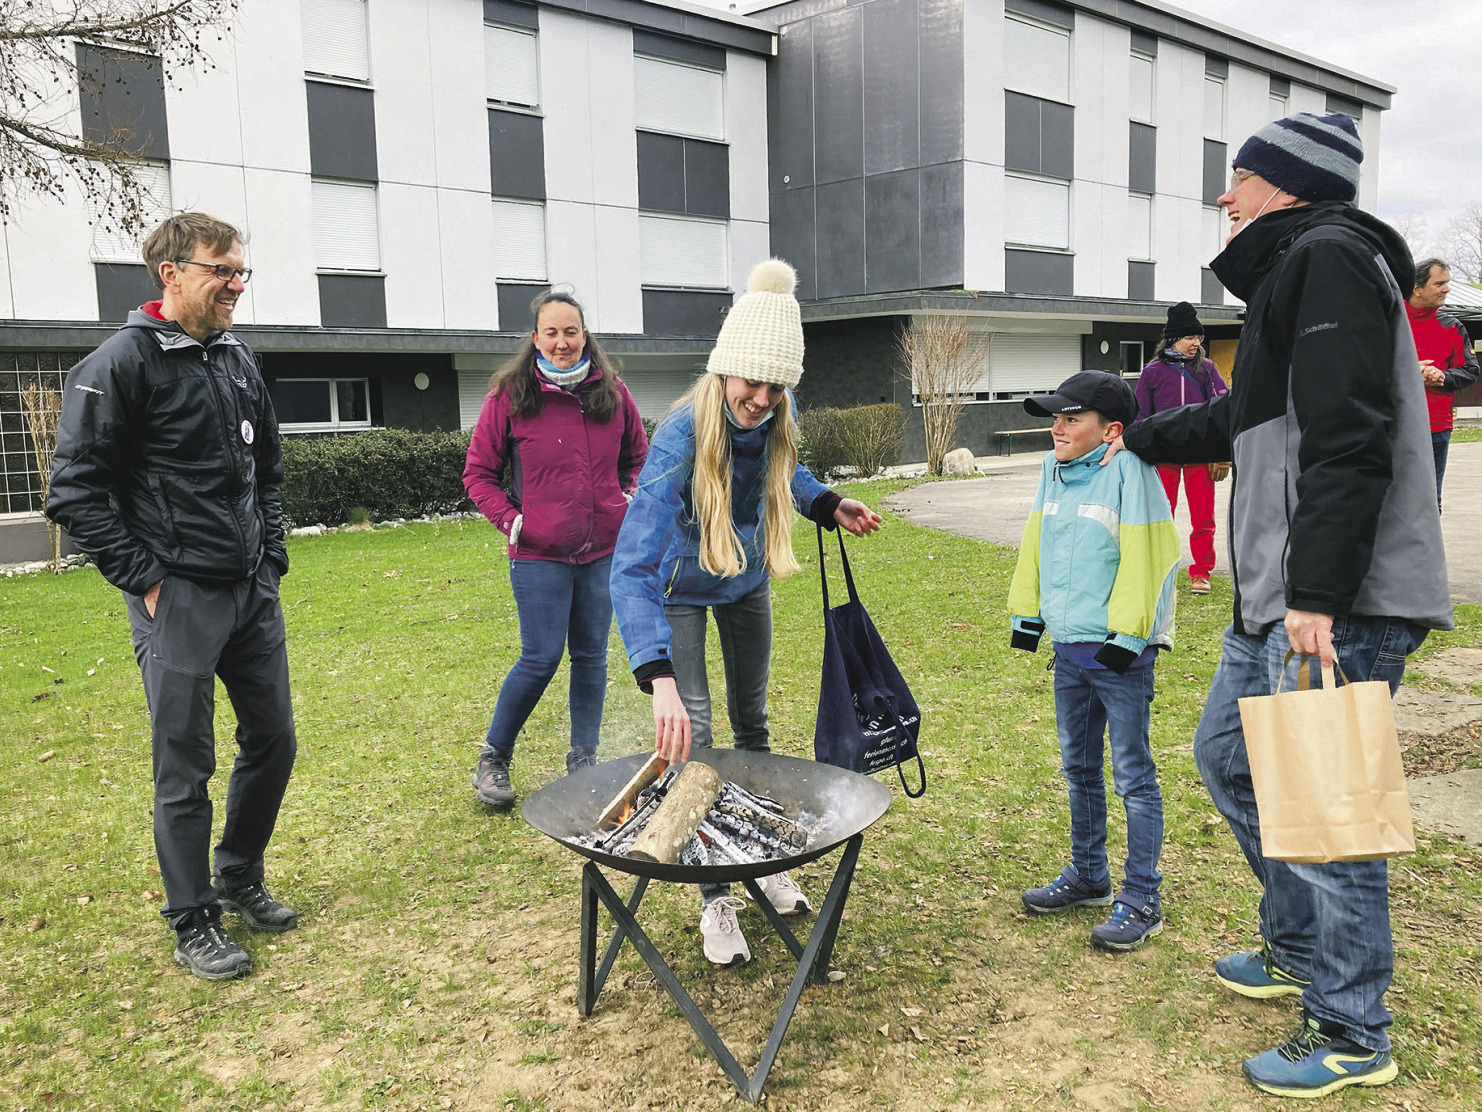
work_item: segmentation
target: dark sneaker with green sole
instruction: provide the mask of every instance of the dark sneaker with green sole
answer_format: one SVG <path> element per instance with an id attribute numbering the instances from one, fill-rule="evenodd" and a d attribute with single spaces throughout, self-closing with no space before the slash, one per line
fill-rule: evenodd
<path id="1" fill-rule="evenodd" d="M 1083 881 L 1073 866 L 1067 866 L 1057 878 L 1045 886 L 1028 890 L 1022 893 L 1021 900 L 1025 910 L 1035 914 L 1058 914 L 1081 906 L 1109 906 L 1112 902 L 1112 890 L 1110 882 L 1098 888 Z"/>
<path id="2" fill-rule="evenodd" d="M 297 925 L 298 917 L 295 911 L 273 898 L 261 880 L 240 886 L 230 886 L 224 881 L 217 881 L 219 900 L 223 910 L 234 912 L 241 916 L 248 926 L 257 931 L 279 932 L 292 929 Z"/>
<path id="3" fill-rule="evenodd" d="M 1398 1071 L 1389 1051 L 1371 1051 L 1338 1034 L 1311 1014 L 1304 1011 L 1302 1028 L 1285 1043 L 1243 1063 L 1243 1072 L 1249 1082 L 1261 1091 L 1277 1096 L 1297 1098 L 1317 1098 L 1349 1086 L 1374 1087 L 1386 1084 L 1396 1078 Z"/>
<path id="4" fill-rule="evenodd" d="M 174 960 L 200 978 L 210 981 L 226 980 L 245 975 L 251 971 L 251 958 L 229 936 L 218 920 L 204 920 L 177 929 L 177 947 L 174 952 Z"/>
<path id="5" fill-rule="evenodd" d="M 1218 959 L 1215 964 L 1216 977 L 1222 985 L 1244 996 L 1259 999 L 1268 999 L 1288 995 L 1300 995 L 1311 982 L 1280 968 L 1275 962 L 1268 946 L 1260 950 L 1240 952 Z"/>

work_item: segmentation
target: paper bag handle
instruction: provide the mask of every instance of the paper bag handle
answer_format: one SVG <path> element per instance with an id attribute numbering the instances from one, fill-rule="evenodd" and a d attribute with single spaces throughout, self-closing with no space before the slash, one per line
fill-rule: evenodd
<path id="1" fill-rule="evenodd" d="M 1297 691 L 1306 691 L 1310 689 L 1310 671 L 1309 662 L 1314 658 L 1315 654 L 1300 653 L 1290 648 L 1285 655 L 1280 676 L 1278 680 L 1277 693 L 1281 692 L 1287 669 L 1294 656 L 1300 658 L 1297 674 Z M 1333 664 L 1321 664 L 1322 684 L 1324 689 L 1331 689 L 1335 687 L 1334 673 L 1345 684 L 1349 683 L 1335 654 Z"/>

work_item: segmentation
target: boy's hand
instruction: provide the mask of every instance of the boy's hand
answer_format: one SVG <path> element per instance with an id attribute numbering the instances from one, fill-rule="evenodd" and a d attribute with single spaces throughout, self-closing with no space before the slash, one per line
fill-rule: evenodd
<path id="1" fill-rule="evenodd" d="M 1122 437 L 1120 436 L 1108 442 L 1107 450 L 1100 461 L 1099 466 L 1105 467 L 1118 452 L 1125 450 L 1125 444 Z"/>

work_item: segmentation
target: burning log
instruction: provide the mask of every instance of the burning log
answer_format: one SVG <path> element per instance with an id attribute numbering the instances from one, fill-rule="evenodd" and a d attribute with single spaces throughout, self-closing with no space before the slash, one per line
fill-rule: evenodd
<path id="1" fill-rule="evenodd" d="M 668 762 L 657 753 L 653 753 L 601 813 L 597 823 L 602 826 L 623 822 L 626 817 L 624 811 L 631 813 L 637 805 L 639 793 L 660 777 L 668 767 Z"/>
<path id="2" fill-rule="evenodd" d="M 628 857 L 668 864 L 677 863 L 681 853 L 715 803 L 723 784 L 721 776 L 712 767 L 692 759 L 683 768 L 628 853 Z"/>

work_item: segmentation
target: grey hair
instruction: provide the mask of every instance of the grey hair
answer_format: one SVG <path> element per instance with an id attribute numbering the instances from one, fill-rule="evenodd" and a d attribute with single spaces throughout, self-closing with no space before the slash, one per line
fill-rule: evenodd
<path id="1" fill-rule="evenodd" d="M 1451 268 L 1446 261 L 1438 257 L 1430 257 L 1416 262 L 1414 286 L 1421 289 L 1430 282 L 1433 268 L 1438 267 L 1449 272 Z"/>

